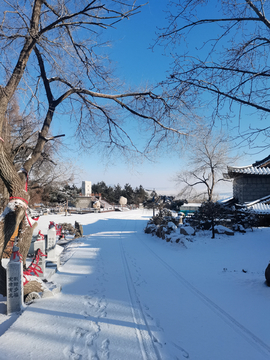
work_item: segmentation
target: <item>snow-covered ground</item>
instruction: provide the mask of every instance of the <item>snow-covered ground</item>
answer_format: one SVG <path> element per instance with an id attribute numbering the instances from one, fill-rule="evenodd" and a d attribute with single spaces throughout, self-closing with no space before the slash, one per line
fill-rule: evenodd
<path id="1" fill-rule="evenodd" d="M 53 297 L 34 301 L 20 316 L 0 314 L 0 359 L 41 360 L 79 360 L 157 360 L 189 359 L 196 360 L 257 360 L 270 358 L 270 310 L 270 288 L 265 285 L 264 271 L 270 259 L 270 229 L 256 229 L 252 232 L 231 236 L 219 235 L 213 240 L 210 233 L 188 237 L 184 244 L 169 243 L 142 232 L 152 212 L 144 210 L 70 216 L 53 215 L 40 217 L 39 227 L 44 233 L 50 220 L 57 222 L 80 222 L 84 229 L 84 237 L 75 242 L 67 251 L 68 260 L 50 280 L 62 285 L 62 292 Z M 2 312 L 5 306 L 2 301 Z"/>

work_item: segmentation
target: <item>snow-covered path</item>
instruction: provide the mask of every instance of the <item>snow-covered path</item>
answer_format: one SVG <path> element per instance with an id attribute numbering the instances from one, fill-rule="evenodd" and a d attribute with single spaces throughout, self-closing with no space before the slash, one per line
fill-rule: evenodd
<path id="1" fill-rule="evenodd" d="M 73 255 L 51 279 L 62 286 L 62 293 L 52 298 L 42 299 L 30 305 L 11 327 L 0 338 L 0 359 L 41 360 L 45 359 L 96 360 L 171 360 L 175 359 L 210 360 L 257 360 L 270 358 L 270 344 L 269 331 L 263 331 L 269 324 L 269 312 L 263 316 L 263 312 L 269 308 L 269 297 L 266 305 L 264 296 L 258 295 L 256 306 L 262 307 L 258 310 L 253 309 L 259 325 L 254 328 L 256 321 L 250 322 L 252 306 L 250 302 L 240 296 L 246 296 L 244 288 L 240 294 L 226 273 L 223 285 L 215 281 L 216 277 L 205 279 L 202 286 L 201 274 L 197 270 L 204 265 L 204 258 L 198 266 L 200 259 L 194 248 L 193 259 L 185 248 L 178 244 L 167 244 L 159 239 L 143 233 L 143 229 L 151 213 L 146 211 L 131 211 L 121 213 L 91 214 L 91 220 L 82 220 L 85 236 Z M 230 295 L 224 292 L 224 288 L 231 291 Z M 228 242 L 227 247 L 237 246 Z"/>

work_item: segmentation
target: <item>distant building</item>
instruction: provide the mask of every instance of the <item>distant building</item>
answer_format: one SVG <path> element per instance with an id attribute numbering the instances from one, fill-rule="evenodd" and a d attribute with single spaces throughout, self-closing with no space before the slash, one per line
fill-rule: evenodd
<path id="1" fill-rule="evenodd" d="M 82 181 L 82 195 L 85 196 L 91 196 L 92 190 L 92 186 L 91 181 Z"/>
<path id="2" fill-rule="evenodd" d="M 198 210 L 201 205 L 201 203 L 186 203 L 180 206 L 180 212 L 182 212 L 186 215 L 190 213 L 193 213 Z"/>

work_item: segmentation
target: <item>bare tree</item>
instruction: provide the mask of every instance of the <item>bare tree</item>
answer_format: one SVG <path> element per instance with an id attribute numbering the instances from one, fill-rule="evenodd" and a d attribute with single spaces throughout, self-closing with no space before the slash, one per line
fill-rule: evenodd
<path id="1" fill-rule="evenodd" d="M 168 48 L 173 56 L 174 61 L 167 79 L 164 83 L 177 96 L 186 96 L 186 100 L 204 110 L 204 116 L 209 110 L 214 119 L 227 120 L 243 113 L 256 115 L 257 119 L 267 117 L 270 111 L 269 103 L 270 87 L 269 49 L 270 43 L 269 31 L 270 27 L 270 1 L 252 0 L 239 1 L 235 0 L 216 1 L 216 2 L 200 0 L 173 0 L 168 2 L 168 10 L 167 14 L 168 26 L 159 30 L 157 42 Z M 245 126 L 245 131 L 240 131 L 240 136 L 251 145 L 260 133 L 268 139 L 270 127 L 253 121 L 248 127 L 246 118 L 238 123 L 240 130 Z M 267 140 L 265 147 L 270 146 Z"/>
<path id="2" fill-rule="evenodd" d="M 182 135 L 186 135 L 186 123 L 179 121 L 179 116 L 184 112 L 182 104 L 181 111 L 177 100 L 172 98 L 160 88 L 154 93 L 153 89 L 131 90 L 121 87 L 110 70 L 110 62 L 102 48 L 106 47 L 105 37 L 100 31 L 113 29 L 119 21 L 126 20 L 140 10 L 141 5 L 136 5 L 136 1 L 124 0 L 114 0 L 104 3 L 99 0 L 83 1 L 74 1 L 58 0 L 51 4 L 45 0 L 26 1 L 22 2 L 11 0 L 0 5 L 1 15 L 0 36 L 2 85 L 0 91 L 0 175 L 11 198 L 0 221 L 0 258 L 11 235 L 19 227 L 18 243 L 24 262 L 30 244 L 33 227 L 24 218 L 28 207 L 29 195 L 27 184 L 29 173 L 42 154 L 45 146 L 60 135 L 51 136 L 49 132 L 52 121 L 60 113 L 69 115 L 72 124 L 76 123 L 76 132 L 83 146 L 92 145 L 98 141 L 107 146 L 125 151 L 129 149 L 135 153 L 139 151 L 133 142 L 131 137 L 125 130 L 124 121 L 138 121 L 142 131 L 149 130 L 149 137 L 146 143 L 146 150 L 170 136 L 176 140 Z M 38 117 L 43 119 L 30 156 L 21 158 L 21 170 L 17 171 L 7 145 L 2 136 L 8 105 L 16 91 L 21 98 L 27 99 L 29 106 L 34 107 Z M 0 265 L 0 292 L 5 295 L 6 289 L 4 268 Z"/>
<path id="3" fill-rule="evenodd" d="M 182 197 L 191 197 L 195 193 L 197 197 L 202 197 L 203 200 L 212 201 L 214 194 L 214 190 L 217 184 L 223 181 L 229 181 L 223 178 L 223 172 L 226 171 L 227 165 L 233 160 L 229 156 L 230 152 L 230 148 L 228 140 L 223 134 L 217 134 L 206 131 L 202 129 L 193 139 L 190 143 L 187 158 L 187 165 L 188 170 L 182 172 L 178 172 L 175 179 L 178 184 L 184 186 L 180 193 Z"/>
<path id="4" fill-rule="evenodd" d="M 27 114 L 21 113 L 18 100 L 15 95 L 10 101 L 6 115 L 6 119 L 3 132 L 3 139 L 6 145 L 6 150 L 10 152 L 10 157 L 18 172 L 19 171 L 23 163 L 32 153 L 38 138 L 38 128 L 40 122 L 31 111 Z M 65 184 L 73 181 L 74 179 L 75 166 L 70 164 L 66 167 L 59 153 L 60 140 L 52 142 L 47 142 L 39 158 L 33 165 L 31 169 L 31 178 L 28 184 L 28 191 L 30 191 L 31 197 L 34 195 L 36 189 L 40 189 L 48 184 L 53 185 Z M 8 201 L 9 195 L 1 179 L 1 191 L 2 197 L 1 202 L 2 212 Z M 32 199 L 29 200 L 29 206 L 32 202 Z"/>

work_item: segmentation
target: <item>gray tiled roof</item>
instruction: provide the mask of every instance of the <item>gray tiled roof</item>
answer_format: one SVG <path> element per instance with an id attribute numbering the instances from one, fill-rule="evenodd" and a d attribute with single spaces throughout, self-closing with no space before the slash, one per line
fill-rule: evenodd
<path id="1" fill-rule="evenodd" d="M 249 211 L 250 210 L 255 213 L 260 214 L 270 214 L 270 205 L 262 203 L 258 203 L 256 204 L 252 205 L 254 206 L 249 207 Z"/>
<path id="2" fill-rule="evenodd" d="M 270 205 L 268 204 L 270 201 L 270 195 L 264 197 L 251 202 L 245 204 L 246 208 L 257 214 L 265 215 L 270 214 Z"/>
<path id="3" fill-rule="evenodd" d="M 237 173 L 242 174 L 259 175 L 270 175 L 270 168 L 268 167 L 255 167 L 251 165 L 250 166 L 240 167 L 236 167 L 228 166 L 228 173 Z"/>

